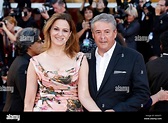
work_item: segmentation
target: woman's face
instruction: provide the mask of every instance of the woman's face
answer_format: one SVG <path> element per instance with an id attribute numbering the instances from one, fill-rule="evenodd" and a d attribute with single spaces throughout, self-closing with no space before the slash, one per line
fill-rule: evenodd
<path id="1" fill-rule="evenodd" d="M 130 23 L 134 21 L 135 17 L 132 15 L 128 14 L 127 18 L 127 22 Z"/>
<path id="2" fill-rule="evenodd" d="M 65 46 L 67 41 L 68 41 L 69 38 L 71 34 L 70 29 L 70 27 L 67 21 L 65 20 L 59 19 L 55 21 L 51 27 L 50 31 L 51 43 L 58 46 Z"/>
<path id="3" fill-rule="evenodd" d="M 10 31 L 11 33 L 14 28 L 14 23 L 10 23 L 9 21 L 6 21 L 6 26 L 9 31 Z"/>
<path id="4" fill-rule="evenodd" d="M 88 9 L 86 9 L 84 13 L 84 17 L 86 21 L 90 21 L 93 17 L 93 11 Z"/>

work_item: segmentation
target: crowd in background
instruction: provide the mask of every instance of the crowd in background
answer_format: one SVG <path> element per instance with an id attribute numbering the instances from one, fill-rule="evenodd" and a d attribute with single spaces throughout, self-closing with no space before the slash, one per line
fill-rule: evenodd
<path id="1" fill-rule="evenodd" d="M 148 66 L 147 69 L 149 80 L 149 85 L 151 89 L 151 95 L 153 95 L 160 91 L 160 87 L 163 90 L 168 90 L 168 79 L 165 74 L 165 76 L 160 77 L 164 72 L 168 72 L 168 69 L 163 69 L 166 71 L 161 71 L 166 65 L 161 67 L 161 70 L 157 67 L 158 73 L 151 73 L 156 70 L 152 69 L 149 62 L 168 55 L 168 51 L 164 49 L 163 51 L 161 48 L 160 37 L 162 33 L 168 30 L 168 0 L 158 0 L 156 7 L 152 6 L 152 2 L 148 0 L 125 1 L 116 1 L 118 5 L 114 8 L 108 8 L 108 0 L 88 0 L 90 1 L 83 0 L 79 9 L 77 13 L 78 17 L 71 17 L 80 20 L 76 22 L 76 29 L 79 40 L 80 47 L 80 51 L 85 52 L 87 57 L 89 60 L 89 54 L 97 47 L 92 36 L 91 27 L 90 23 L 95 16 L 104 13 L 112 14 L 114 16 L 117 23 L 117 35 L 115 40 L 119 43 L 125 47 L 128 47 L 141 53 L 143 56 L 145 62 Z M 9 0 L 4 0 L 2 10 L 0 10 L 0 15 L 1 19 L 0 22 L 0 65 L 1 73 L 0 86 L 1 88 L 7 86 L 6 83 L 8 71 L 13 61 L 17 55 L 17 49 L 14 44 L 16 40 L 17 35 L 23 28 L 30 27 L 39 28 L 42 39 L 44 39 L 44 34 L 42 33 L 43 27 L 51 16 L 55 13 L 65 13 L 72 14 L 67 7 L 66 1 L 62 0 L 46 0 L 43 6 L 35 9 L 31 8 L 31 4 L 30 0 L 24 2 L 21 0 L 21 2 L 16 0 L 19 3 L 17 8 L 11 8 Z M 157 104 L 147 111 L 168 111 L 167 106 L 168 108 L 168 102 L 163 100 L 161 104 Z M 2 111 L 3 107 L 6 100 L 6 92 L 0 90 L 0 107 Z M 37 14 L 41 16 L 40 22 L 37 22 L 33 17 Z M 162 61 L 153 65 L 154 66 L 161 66 Z M 90 3 L 86 7 L 86 2 Z"/>

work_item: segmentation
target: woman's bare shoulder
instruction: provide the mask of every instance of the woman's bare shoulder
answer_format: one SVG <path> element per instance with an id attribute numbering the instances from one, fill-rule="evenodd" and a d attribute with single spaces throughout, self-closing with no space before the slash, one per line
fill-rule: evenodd
<path id="1" fill-rule="evenodd" d="M 39 54 L 32 57 L 33 58 L 38 60 L 39 62 L 42 58 L 42 60 L 46 59 L 46 52 L 46 51 Z"/>

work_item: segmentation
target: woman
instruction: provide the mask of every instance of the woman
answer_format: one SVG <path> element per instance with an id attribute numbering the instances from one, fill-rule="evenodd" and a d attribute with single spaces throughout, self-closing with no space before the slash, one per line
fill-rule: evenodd
<path id="1" fill-rule="evenodd" d="M 133 6 L 131 3 L 128 8 L 125 11 L 125 12 L 127 15 L 126 19 L 123 24 L 123 20 L 118 18 L 116 18 L 116 20 L 118 24 L 117 26 L 118 32 L 120 32 L 124 38 L 127 46 L 133 49 L 137 50 L 136 37 L 137 39 L 140 29 L 140 23 L 138 21 L 138 16 L 137 9 L 134 7 Z"/>
<path id="2" fill-rule="evenodd" d="M 17 22 L 15 18 L 11 16 L 6 16 L 6 18 L 5 16 L 1 22 L 0 21 L 1 26 L 2 27 L 0 27 L 2 31 L 0 31 L 0 33 L 3 37 L 2 50 L 2 64 L 3 62 L 2 66 L 1 71 L 2 69 L 1 75 L 3 76 L 1 76 L 4 82 L 5 83 L 6 83 L 7 75 L 9 68 L 15 58 L 16 58 L 17 54 L 17 53 L 14 43 L 16 40 L 17 35 L 22 29 L 21 27 L 17 26 Z M 4 93 L 6 93 L 5 91 Z"/>
<path id="3" fill-rule="evenodd" d="M 24 111 L 55 111 L 72 112 L 70 111 L 77 112 L 84 111 L 83 107 L 90 111 L 100 111 L 100 110 L 90 96 L 88 89 L 88 65 L 86 57 L 82 52 L 79 52 L 79 46 L 78 41 L 76 37 L 76 28 L 72 19 L 70 15 L 65 13 L 56 13 L 49 19 L 44 27 L 43 31 L 45 40 L 46 51 L 42 53 L 37 56 L 31 58 L 27 73 L 27 85 L 25 99 Z"/>
<path id="4" fill-rule="evenodd" d="M 7 35 L 7 36 L 12 44 L 13 43 L 16 41 L 16 38 L 17 34 L 23 29 L 21 27 L 17 26 L 17 21 L 14 17 L 10 16 L 6 16 L 5 19 L 4 17 L 2 22 L 1 21 L 0 23 L 2 23 L 3 26 L 2 27 L 2 28 Z"/>
<path id="5" fill-rule="evenodd" d="M 14 43 L 16 40 L 17 35 L 22 29 L 21 27 L 17 26 L 17 22 L 15 18 L 11 16 L 6 16 L 6 18 L 5 16 L 1 22 L 0 22 L 2 25 L 2 27 L 1 27 L 3 31 L 1 34 L 2 36 L 3 34 L 3 55 L 4 65 L 8 67 L 9 68 L 11 64 L 17 55 L 15 50 L 15 46 Z"/>
<path id="6" fill-rule="evenodd" d="M 80 50 L 81 51 L 85 53 L 91 52 L 96 46 L 96 45 L 93 39 L 90 27 L 90 23 L 92 19 L 94 16 L 93 11 L 94 11 L 92 7 L 90 5 L 85 7 L 80 12 L 82 15 L 84 19 L 83 21 L 77 24 L 77 34 L 79 38 Z"/>

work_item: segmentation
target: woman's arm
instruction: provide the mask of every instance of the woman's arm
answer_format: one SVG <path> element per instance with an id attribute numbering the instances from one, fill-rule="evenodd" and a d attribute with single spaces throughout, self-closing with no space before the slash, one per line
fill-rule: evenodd
<path id="1" fill-rule="evenodd" d="M 89 92 L 88 81 L 88 63 L 86 57 L 87 56 L 84 56 L 81 66 L 79 73 L 79 78 L 78 89 L 78 93 L 79 99 L 84 107 L 89 111 L 101 111 L 100 108 L 99 108 L 91 97 Z"/>
<path id="2" fill-rule="evenodd" d="M 37 79 L 37 75 L 35 71 L 34 67 L 31 61 L 30 62 L 28 67 L 27 76 L 27 81 L 26 90 L 24 102 L 24 111 L 33 111 L 33 108 L 34 104 L 37 91 L 38 87 Z"/>
<path id="3" fill-rule="evenodd" d="M 16 36 L 9 31 L 3 21 L 3 26 L 2 27 L 8 38 L 9 38 L 11 42 L 12 44 L 15 40 L 16 42 Z"/>
<path id="4" fill-rule="evenodd" d="M 77 32 L 77 34 L 79 38 L 83 35 L 86 30 L 90 29 L 90 25 L 89 22 L 88 22 L 84 20 L 83 19 L 82 25 L 82 29 L 81 30 Z"/>
<path id="5" fill-rule="evenodd" d="M 79 11 L 83 11 L 83 9 L 85 5 L 86 0 L 83 0 L 80 8 Z"/>

